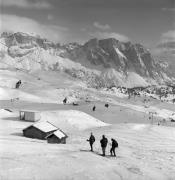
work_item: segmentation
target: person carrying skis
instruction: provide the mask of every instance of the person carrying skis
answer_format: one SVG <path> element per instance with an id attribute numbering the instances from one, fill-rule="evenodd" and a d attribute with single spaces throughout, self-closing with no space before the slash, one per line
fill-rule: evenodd
<path id="1" fill-rule="evenodd" d="M 110 150 L 111 156 L 114 156 L 112 155 L 116 156 L 115 152 L 115 148 L 119 147 L 118 146 L 118 142 L 114 139 L 112 137 L 111 142 L 112 140 L 112 146 Z"/>
<path id="2" fill-rule="evenodd" d="M 102 151 L 102 155 L 105 156 L 106 146 L 107 148 L 108 139 L 104 136 L 106 135 L 103 135 L 101 140 L 100 140 Z"/>
<path id="3" fill-rule="evenodd" d="M 93 151 L 93 143 L 95 142 L 95 138 L 92 132 L 91 133 L 91 134 L 88 140 L 86 141 L 90 141 L 89 142 L 91 148 L 92 153 Z"/>

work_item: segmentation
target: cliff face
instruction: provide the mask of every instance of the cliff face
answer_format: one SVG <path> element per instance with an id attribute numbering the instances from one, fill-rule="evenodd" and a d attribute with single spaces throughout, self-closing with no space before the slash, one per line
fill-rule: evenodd
<path id="1" fill-rule="evenodd" d="M 84 62 L 85 62 L 85 65 L 89 63 L 96 67 L 100 66 L 103 70 L 108 68 L 112 68 L 116 70 L 125 74 L 129 72 L 134 72 L 138 74 L 143 77 L 149 78 L 158 79 L 162 78 L 162 74 L 166 73 L 168 66 L 161 68 L 161 62 L 155 60 L 148 49 L 147 49 L 140 44 L 133 44 L 130 42 L 126 42 L 126 43 L 118 41 L 118 40 L 110 38 L 111 39 L 102 39 L 104 40 L 93 39 L 89 41 L 83 45 L 75 48 L 68 52 L 65 52 L 61 54 L 62 56 L 67 57 L 75 61 Z"/>

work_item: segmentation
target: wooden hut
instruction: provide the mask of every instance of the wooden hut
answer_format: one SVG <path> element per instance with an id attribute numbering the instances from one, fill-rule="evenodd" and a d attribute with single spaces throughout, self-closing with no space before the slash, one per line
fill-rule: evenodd
<path id="1" fill-rule="evenodd" d="M 21 114 L 19 116 L 21 121 L 22 120 L 33 122 L 37 122 L 36 121 L 40 120 L 41 116 L 40 117 L 40 112 L 36 111 L 29 111 L 26 110 L 18 112 Z"/>
<path id="2" fill-rule="evenodd" d="M 56 143 L 61 144 L 59 143 L 63 144 L 66 144 L 66 138 L 68 137 L 62 130 L 58 129 L 59 130 L 55 131 L 51 134 L 46 137 L 48 143 Z"/>
<path id="3" fill-rule="evenodd" d="M 57 127 L 50 123 L 51 122 L 45 121 L 47 122 L 39 122 L 35 123 L 32 125 L 24 129 L 23 130 L 23 135 L 26 137 L 40 139 L 44 140 L 44 138 L 45 140 L 47 136 L 51 134 L 58 129 Z"/>

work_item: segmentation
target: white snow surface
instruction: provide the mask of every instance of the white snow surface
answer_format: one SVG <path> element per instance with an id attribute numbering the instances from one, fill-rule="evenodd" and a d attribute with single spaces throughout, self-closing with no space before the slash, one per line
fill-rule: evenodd
<path id="1" fill-rule="evenodd" d="M 106 70 L 101 73 L 101 77 L 105 84 L 106 85 L 109 87 L 112 85 L 121 86 L 129 88 L 138 87 L 146 87 L 152 83 L 149 83 L 142 77 L 138 74 L 134 72 L 128 72 L 127 76 L 123 73 L 116 70 L 112 68 Z"/>
<path id="2" fill-rule="evenodd" d="M 148 107 L 144 106 L 140 98 L 137 102 L 128 99 L 113 89 L 114 93 L 89 89 L 77 82 L 73 82 L 63 74 L 39 72 L 35 74 L 6 70 L 0 71 L 0 99 L 1 108 L 11 109 L 13 112 L 2 109 L 0 111 L 0 179 L 5 180 L 31 180 L 35 179 L 40 180 L 70 180 L 74 179 L 79 180 L 141 180 L 175 180 L 175 131 L 174 127 L 159 126 L 150 124 L 141 124 L 123 123 L 127 118 L 131 121 L 131 117 L 126 114 L 128 112 L 135 118 L 141 117 L 139 122 L 141 123 L 143 116 L 139 116 L 140 111 L 145 116 L 151 112 L 157 113 L 155 116 L 166 118 L 173 116 L 174 110 L 174 105 L 163 103 L 157 100 L 153 100 Z M 22 135 L 22 130 L 34 123 L 19 120 L 19 108 L 28 110 L 32 109 L 41 112 L 41 117 L 40 124 L 48 121 L 55 126 L 59 128 L 68 135 L 67 144 L 49 144 L 45 141 L 27 138 Z M 101 152 L 101 148 L 99 142 L 103 134 L 108 138 L 109 142 L 106 151 L 107 157 L 100 156 Z M 116 150 L 117 158 L 110 157 L 110 138 L 116 139 L 120 146 Z M 87 141 L 91 132 L 95 135 L 96 140 L 94 144 L 94 153 L 89 151 L 90 147 Z M 80 105 L 75 107 L 72 104 L 62 105 L 61 101 L 67 95 L 69 103 L 77 101 Z M 22 80 L 22 86 L 18 89 L 13 89 L 15 81 L 20 79 Z M 6 101 L 11 99 L 19 98 L 18 102 L 14 102 Z M 96 112 L 92 112 L 92 108 L 94 104 L 97 106 Z M 90 102 L 85 102 L 86 97 L 90 97 Z M 104 107 L 104 103 L 109 103 L 109 108 Z M 108 123 L 110 119 L 114 119 L 112 125 Z M 116 124 L 122 116 L 122 123 Z M 105 115 L 104 122 L 100 121 L 103 115 Z"/>
<path id="3" fill-rule="evenodd" d="M 127 77 L 126 80 L 126 86 L 127 88 L 140 87 L 145 87 L 149 85 L 145 80 L 145 79 L 141 77 L 141 76 L 134 72 L 129 72 Z"/>
<path id="4" fill-rule="evenodd" d="M 121 86 L 125 86 L 124 79 L 125 81 L 125 77 L 124 74 L 123 74 L 120 72 L 119 72 L 112 68 L 108 68 L 110 69 L 107 69 L 101 73 L 101 77 L 106 85 L 108 86 L 113 85 Z"/>
<path id="5" fill-rule="evenodd" d="M 125 55 L 117 48 L 115 48 L 116 51 L 119 56 L 125 59 L 127 59 Z"/>
<path id="6" fill-rule="evenodd" d="M 113 87 L 109 89 L 107 88 L 101 89 L 101 91 L 100 92 L 105 94 L 114 95 L 117 97 L 124 98 L 128 97 L 129 96 L 125 94 L 120 92 L 120 90 L 115 87 Z"/>
<path id="7" fill-rule="evenodd" d="M 34 179 L 45 180 L 49 179 L 54 180 L 58 179 L 65 180 L 69 180 L 73 179 L 80 180 L 107 180 L 105 179 L 114 180 L 137 180 L 167 180 L 174 179 L 175 175 L 174 167 L 175 161 L 174 152 L 175 154 L 175 130 L 171 127 L 155 126 L 143 124 L 121 124 L 110 126 L 106 126 L 98 128 L 81 131 L 69 131 L 68 134 L 67 144 L 49 144 L 45 141 L 27 138 L 20 135 L 24 127 L 29 125 L 31 123 L 27 122 L 14 120 L 17 114 L 0 110 L 0 146 L 4 148 L 0 148 L 0 176 L 2 180 L 30 180 Z M 119 146 L 116 151 L 117 157 L 109 157 L 110 144 L 108 144 L 106 151 L 107 157 L 100 156 L 101 152 L 100 144 L 101 134 L 105 134 L 109 141 L 113 138 L 117 139 Z M 89 152 L 89 143 L 85 140 L 89 137 L 91 130 L 96 138 L 96 142 L 94 144 L 94 153 Z"/>
<path id="8" fill-rule="evenodd" d="M 76 131 L 77 130 L 82 130 L 91 128 L 96 127 L 101 127 L 109 125 L 83 112 L 72 110 L 58 110 L 60 111 L 52 112 L 41 112 L 41 117 L 40 121 L 48 121 L 55 125 L 55 126 L 59 128 L 68 130 L 71 129 Z"/>
<path id="9" fill-rule="evenodd" d="M 142 112 L 148 114 L 151 112 L 152 113 L 154 113 L 154 116 L 162 117 L 163 119 L 167 119 L 173 115 L 171 114 L 174 114 L 175 112 L 171 110 L 165 109 L 161 109 L 153 106 L 149 106 L 135 105 L 127 103 L 118 102 L 109 98 L 108 99 L 107 101 L 110 103 L 121 106 L 126 107 L 133 110 L 140 112 Z"/>
<path id="10" fill-rule="evenodd" d="M 45 101 L 49 102 L 50 101 L 51 103 L 51 100 L 44 99 L 41 97 L 39 97 L 35 95 L 33 95 L 29 93 L 23 92 L 19 90 L 6 88 L 0 88 L 0 100 L 16 100 L 14 99 L 19 100 L 38 102 L 47 102 Z"/>

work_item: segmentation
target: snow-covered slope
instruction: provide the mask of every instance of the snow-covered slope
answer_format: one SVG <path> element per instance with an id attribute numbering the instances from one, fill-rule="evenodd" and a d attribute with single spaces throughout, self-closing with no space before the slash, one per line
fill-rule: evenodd
<path id="1" fill-rule="evenodd" d="M 163 125 L 157 126 L 159 119 L 171 117 L 174 112 L 174 105 L 163 102 L 150 98 L 149 107 L 145 107 L 142 96 L 128 99 L 128 95 L 120 92 L 116 87 L 111 88 L 111 92 L 101 91 L 89 88 L 80 80 L 73 78 L 66 73 L 61 71 L 43 71 L 27 72 L 24 70 L 0 69 L 0 108 L 0 126 L 0 179 L 5 180 L 30 180 L 34 179 L 45 180 L 49 179 L 54 180 L 70 180 L 74 179 L 79 180 L 114 180 L 137 180 L 173 180 L 175 176 L 174 166 L 175 162 L 174 154 L 175 152 L 175 133 L 174 128 Z M 22 130 L 33 123 L 19 120 L 19 109 L 37 111 L 41 112 L 41 121 L 48 121 L 60 128 L 68 135 L 66 144 L 50 144 L 45 141 L 23 137 Z M 103 134 L 108 138 L 109 142 L 106 151 L 107 156 L 102 158 L 101 153 L 100 139 Z M 116 149 L 116 157 L 110 157 L 111 138 L 115 138 L 118 142 L 120 147 Z M 143 79 L 136 74 L 130 73 L 127 78 L 134 84 L 138 82 L 143 83 Z M 87 140 L 92 131 L 95 136 L 96 140 L 94 144 L 94 153 L 90 152 L 89 142 Z M 121 72 L 119 73 L 109 69 L 109 73 L 103 78 L 115 76 L 122 80 L 123 76 Z M 150 124 L 149 116 L 149 112 L 155 112 L 154 119 L 154 124 Z M 14 89 L 15 84 L 20 78 L 22 83 L 19 89 Z M 63 106 L 62 101 L 66 96 L 69 102 Z M 79 106 L 73 106 L 71 102 L 77 102 Z M 93 105 L 96 105 L 96 111 L 92 111 Z M 105 103 L 109 104 L 108 108 L 104 107 Z M 132 82 L 133 78 L 138 80 Z M 64 66 L 64 57 L 62 62 Z"/>
<path id="2" fill-rule="evenodd" d="M 49 144 L 45 141 L 22 137 L 22 129 L 30 125 L 31 123 L 17 120 L 15 113 L 6 112 L 5 110 L 0 110 L 0 146 L 4 148 L 0 148 L 0 173 L 1 179 L 7 180 L 16 180 L 39 179 L 45 180 L 50 179 L 55 180 L 59 179 L 64 180 L 69 180 L 73 179 L 80 180 L 122 180 L 120 179 L 127 180 L 167 180 L 174 179 L 175 175 L 174 166 L 175 161 L 174 154 L 175 144 L 174 140 L 175 136 L 174 129 L 170 127 L 166 127 L 135 124 L 121 124 L 110 126 L 106 126 L 98 128 L 78 131 L 74 132 L 68 131 L 67 144 Z M 117 157 L 109 157 L 110 145 L 108 144 L 106 151 L 107 157 L 102 157 L 101 154 L 100 140 L 102 134 L 105 134 L 109 141 L 113 138 L 117 139 L 119 146 L 116 150 Z M 91 131 L 92 131 L 96 138 L 94 145 L 94 153 L 89 151 L 89 143 L 85 140 L 88 138 Z"/>
<path id="3" fill-rule="evenodd" d="M 81 88 L 87 88 L 86 83 L 84 83 L 80 80 L 77 80 L 70 77 L 70 76 L 63 72 L 51 71 L 50 72 L 44 71 L 40 71 L 33 73 L 29 73 L 24 71 L 0 70 L 0 100 L 6 100 L 17 99 L 21 101 L 27 101 L 44 103 L 57 103 L 62 104 L 62 102 L 65 97 L 69 97 L 68 99 L 68 103 L 71 103 L 75 101 L 79 101 L 80 98 L 84 98 L 89 97 L 88 93 L 81 91 L 80 92 L 76 89 Z M 19 89 L 15 89 L 16 82 L 20 79 L 22 83 Z"/>
<path id="4" fill-rule="evenodd" d="M 101 77 L 103 82 L 106 87 L 115 86 L 124 86 L 126 85 L 124 81 L 125 79 L 125 74 L 124 74 L 121 72 L 119 72 L 112 68 L 108 68 L 110 69 L 107 69 L 103 71 L 102 70 Z"/>
<path id="5" fill-rule="evenodd" d="M 149 85 L 143 77 L 142 77 L 138 74 L 134 72 L 129 72 L 126 79 L 126 84 L 128 88 L 139 87 L 147 87 Z"/>
<path id="6" fill-rule="evenodd" d="M 79 130 L 83 130 L 95 127 L 101 127 L 109 125 L 85 113 L 79 111 L 71 110 L 61 110 L 63 111 L 49 112 L 42 112 L 41 115 L 41 120 L 39 121 L 48 121 L 64 130 L 69 132 L 70 130 L 75 131 Z"/>

